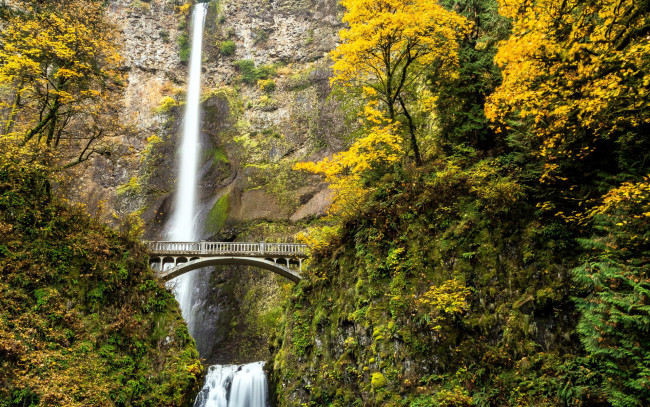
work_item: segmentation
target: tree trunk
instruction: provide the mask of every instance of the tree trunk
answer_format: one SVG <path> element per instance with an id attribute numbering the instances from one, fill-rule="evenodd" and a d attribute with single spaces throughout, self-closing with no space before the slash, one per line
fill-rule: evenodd
<path id="1" fill-rule="evenodd" d="M 423 164 L 416 136 L 416 129 L 412 117 L 408 111 L 403 100 L 400 95 L 398 98 L 399 101 L 405 116 L 406 116 L 409 126 L 410 140 L 411 147 L 413 151 L 415 161 L 417 166 L 421 166 Z"/>

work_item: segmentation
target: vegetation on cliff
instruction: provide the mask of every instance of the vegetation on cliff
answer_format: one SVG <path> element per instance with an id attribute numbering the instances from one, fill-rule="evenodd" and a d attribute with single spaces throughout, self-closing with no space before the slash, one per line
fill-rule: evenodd
<path id="1" fill-rule="evenodd" d="M 183 406 L 191 403 L 199 385 L 202 369 L 196 350 L 173 296 L 154 277 L 148 266 L 146 252 L 142 246 L 126 236 L 117 233 L 89 218 L 81 208 L 68 205 L 52 197 L 45 171 L 16 166 L 3 160 L 0 172 L 0 329 L 0 406 L 62 405 L 71 406 L 137 405 L 144 406 Z"/>
<path id="2" fill-rule="evenodd" d="M 403 61 L 422 35 L 436 35 L 435 29 L 420 34 L 417 18 L 399 18 L 400 30 L 386 28 L 392 17 L 377 23 L 384 9 L 396 6 L 400 0 L 353 0 L 345 3 L 350 27 L 334 55 L 335 67 L 346 52 L 372 66 L 367 71 L 350 70 L 342 93 L 364 99 L 366 124 L 348 151 L 320 162 L 300 164 L 297 168 L 323 174 L 337 192 L 332 214 L 306 236 L 313 249 L 307 277 L 288 300 L 283 327 L 274 339 L 276 391 L 281 405 L 542 406 L 585 405 L 643 406 L 650 402 L 648 326 L 650 321 L 648 147 L 649 112 L 647 108 L 649 80 L 648 2 L 616 1 L 441 1 L 448 11 L 462 15 L 469 23 L 454 25 L 459 38 L 435 36 L 450 48 L 413 73 L 401 69 L 411 87 L 402 90 L 403 106 L 396 113 L 389 107 L 382 72 L 391 66 L 381 61 Z M 386 50 L 366 40 L 371 56 L 355 45 L 350 32 L 374 33 L 381 39 L 393 39 L 395 31 L 410 36 Z M 414 133 L 421 147 L 422 165 L 410 141 Z M 360 6 L 371 11 L 367 19 L 353 19 Z M 377 126 L 391 131 L 386 139 L 376 138 Z"/>
<path id="3" fill-rule="evenodd" d="M 105 3 L 87 0 L 65 1 L 26 1 L 1 5 L 0 62 L 0 272 L 0 406 L 190 406 L 200 384 L 202 365 L 173 296 L 152 274 L 144 248 L 136 240 L 141 223 L 127 224 L 118 232 L 88 217 L 82 207 L 73 205 L 57 196 L 66 181 L 68 168 L 87 160 L 94 154 L 111 155 L 112 148 L 106 137 L 128 132 L 115 121 L 123 78 L 114 27 L 104 18 Z"/>

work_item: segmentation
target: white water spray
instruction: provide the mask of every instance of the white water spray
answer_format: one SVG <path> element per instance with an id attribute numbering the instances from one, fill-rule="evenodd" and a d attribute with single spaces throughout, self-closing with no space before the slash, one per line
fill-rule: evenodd
<path id="1" fill-rule="evenodd" d="M 210 367 L 206 376 L 206 381 L 203 388 L 197 397 L 195 402 L 194 407 L 265 407 L 267 404 L 266 400 L 267 394 L 267 385 L 265 375 L 263 369 L 263 361 L 244 365 L 215 365 Z"/>
<path id="2" fill-rule="evenodd" d="M 197 239 L 196 224 L 196 200 L 198 161 L 200 146 L 200 113 L 199 109 L 200 97 L 202 53 L 202 42 L 205 17 L 207 10 L 207 3 L 198 3 L 194 9 L 192 25 L 193 29 L 189 79 L 182 142 L 180 150 L 180 169 L 177 184 L 177 190 L 175 211 L 171 219 L 171 227 L 168 233 L 168 239 L 172 241 L 193 241 Z M 181 308 L 183 316 L 188 325 L 188 329 L 191 335 L 194 327 L 194 322 L 192 306 L 192 293 L 194 285 L 192 273 L 188 273 L 174 280 L 175 294 Z"/>

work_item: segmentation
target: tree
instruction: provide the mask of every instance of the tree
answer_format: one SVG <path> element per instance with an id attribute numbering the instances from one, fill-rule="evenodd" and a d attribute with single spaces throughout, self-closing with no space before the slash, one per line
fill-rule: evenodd
<path id="1" fill-rule="evenodd" d="M 2 98 L 4 110 L 0 132 L 5 140 L 12 140 L 21 146 L 61 152 L 68 162 L 62 165 L 70 165 L 87 160 L 93 152 L 97 152 L 96 142 L 110 131 L 110 124 L 116 121 L 105 119 L 117 113 L 116 93 L 120 88 L 122 77 L 118 70 L 120 59 L 115 43 L 113 27 L 104 20 L 102 6 L 97 2 L 86 0 L 74 0 L 65 2 L 45 1 L 29 1 L 20 8 L 12 9 L 0 35 L 0 85 L 8 97 Z"/>
<path id="2" fill-rule="evenodd" d="M 579 186 L 593 181 L 594 174 L 627 172 L 637 180 L 647 172 L 646 156 L 649 150 L 647 134 L 650 129 L 650 43 L 646 38 L 650 30 L 650 1 L 616 0 L 499 0 L 501 13 L 513 20 L 512 36 L 500 48 L 495 60 L 503 70 L 503 83 L 491 97 L 486 107 L 486 116 L 496 123 L 498 132 L 505 133 L 520 124 L 530 129 L 530 142 L 536 156 L 544 162 L 543 182 L 561 184 L 563 189 L 579 191 Z"/>
<path id="3" fill-rule="evenodd" d="M 416 163 L 421 165 L 422 161 L 417 139 L 417 125 L 408 105 L 413 102 L 417 84 L 422 82 L 425 71 L 435 62 L 451 73 L 456 62 L 458 35 L 468 29 L 465 19 L 454 13 L 446 10 L 435 1 L 429 0 L 343 0 L 342 4 L 347 10 L 344 20 L 350 27 L 340 32 L 342 43 L 332 52 L 334 75 L 331 82 L 346 86 L 362 86 L 368 99 L 380 101 L 389 121 L 404 120 L 408 128 L 410 143 Z"/>
<path id="4" fill-rule="evenodd" d="M 636 183 L 629 182 L 609 191 L 598 205 L 589 213 L 595 220 L 597 233 L 591 238 L 582 240 L 583 247 L 589 250 L 584 257 L 584 264 L 573 271 L 577 282 L 587 289 L 587 296 L 575 299 L 581 314 L 578 330 L 581 341 L 606 379 L 603 383 L 604 390 L 610 402 L 616 407 L 643 406 L 650 402 L 650 304 L 650 177 Z"/>
<path id="5" fill-rule="evenodd" d="M 399 137 L 396 133 L 397 127 L 396 123 L 389 124 L 381 121 L 380 117 L 381 113 L 373 109 L 366 109 L 371 118 L 377 122 L 368 132 L 365 136 L 355 141 L 349 150 L 335 154 L 331 159 L 326 158 L 317 163 L 309 162 L 297 163 L 293 168 L 323 175 L 334 192 L 333 203 L 330 209 L 330 213 L 348 219 L 360 213 L 363 204 L 373 188 L 368 185 L 372 173 L 391 165 L 399 161 L 403 152 L 400 143 Z"/>
<path id="6" fill-rule="evenodd" d="M 442 5 L 467 18 L 471 23 L 471 29 L 459 42 L 457 75 L 450 78 L 437 70 L 428 73 L 431 91 L 438 98 L 435 107 L 435 122 L 440 141 L 449 152 L 455 147 L 463 144 L 482 151 L 493 149 L 503 144 L 495 135 L 484 113 L 485 103 L 488 97 L 501 82 L 501 72 L 494 63 L 494 57 L 497 51 L 499 42 L 507 39 L 510 33 L 510 28 L 506 18 L 499 15 L 497 0 L 441 0 Z"/>

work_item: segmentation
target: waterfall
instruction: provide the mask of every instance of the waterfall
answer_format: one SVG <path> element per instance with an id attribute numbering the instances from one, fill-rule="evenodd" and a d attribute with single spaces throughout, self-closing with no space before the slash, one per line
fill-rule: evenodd
<path id="1" fill-rule="evenodd" d="M 200 95 L 203 32 L 208 3 L 198 3 L 194 8 L 192 20 L 192 42 L 189 79 L 182 140 L 180 150 L 180 164 L 174 212 L 171 217 L 167 239 L 173 241 L 196 241 L 199 236 L 196 223 L 197 213 L 198 162 L 200 149 Z M 206 382 L 195 402 L 196 407 L 266 407 L 267 387 L 262 361 L 245 365 L 215 365 L 210 367 L 206 378 Z M 187 323 L 189 332 L 194 337 L 195 329 L 195 314 L 192 298 L 195 283 L 193 273 L 187 273 L 173 280 L 174 293 L 182 311 L 183 317 Z"/>
<path id="2" fill-rule="evenodd" d="M 175 210 L 172 216 L 168 239 L 172 241 L 193 241 L 197 240 L 196 221 L 196 200 L 198 161 L 200 146 L 200 113 L 199 109 L 200 99 L 203 31 L 205 18 L 207 11 L 207 3 L 198 3 L 194 9 L 192 20 L 192 43 L 190 65 L 190 69 L 182 142 L 180 149 L 180 165 L 177 186 Z M 194 313 L 192 307 L 192 293 L 194 286 L 193 273 L 188 273 L 177 278 L 173 281 L 175 295 L 179 303 L 190 334 L 194 331 Z"/>
<path id="3" fill-rule="evenodd" d="M 194 407 L 267 407 L 267 385 L 262 361 L 244 365 L 215 365 L 210 367 L 207 374 L 205 384 L 195 401 Z"/>

